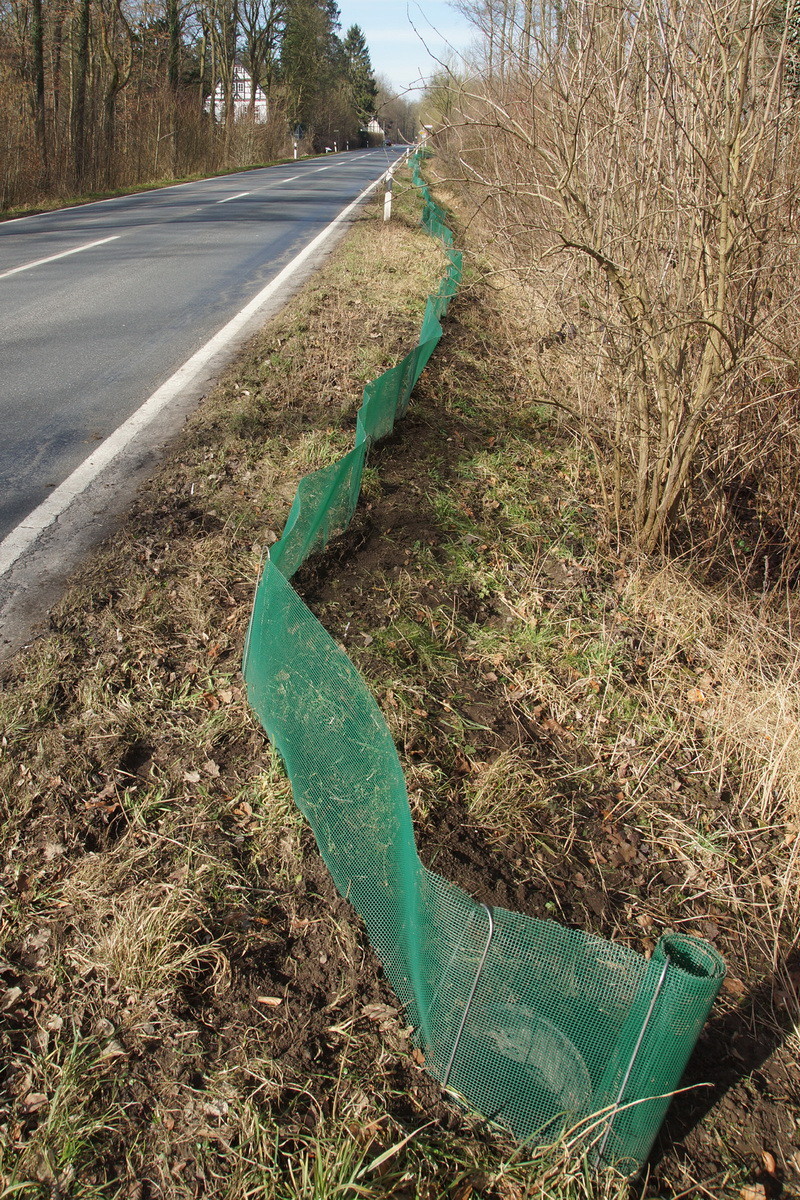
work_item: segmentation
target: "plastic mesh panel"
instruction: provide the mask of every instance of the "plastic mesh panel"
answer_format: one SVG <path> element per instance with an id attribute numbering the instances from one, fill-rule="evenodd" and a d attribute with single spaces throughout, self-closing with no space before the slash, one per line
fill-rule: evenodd
<path id="1" fill-rule="evenodd" d="M 336 463 L 312 473 L 301 480 L 280 542 L 273 548 L 272 559 L 287 578 L 291 577 L 310 554 L 324 548 L 332 537 L 346 530 L 354 513 L 361 487 L 365 457 L 365 446 L 359 445 Z"/>
<path id="2" fill-rule="evenodd" d="M 349 522 L 356 503 L 367 446 L 390 431 L 441 334 L 440 321 L 461 275 L 461 255 L 449 248 L 449 270 L 435 296 L 429 298 L 419 345 L 397 366 L 366 387 L 358 421 L 357 448 L 338 463 L 302 480 L 282 540 L 274 547 L 256 592 L 244 668 L 250 701 L 285 762 L 297 804 L 307 818 L 339 891 L 353 903 L 417 1034 L 429 1071 L 465 1098 L 472 1107 L 526 1141 L 549 1140 L 569 1127 L 599 1145 L 605 1158 L 630 1171 L 642 1165 L 725 972 L 722 961 L 710 945 L 693 938 L 663 937 L 649 962 L 632 951 L 575 930 L 499 909 L 490 912 L 459 888 L 426 869 L 418 858 L 402 769 L 388 729 L 360 674 L 287 583 L 303 559 Z M 429 227 L 445 219 L 427 195 L 426 220 Z"/>

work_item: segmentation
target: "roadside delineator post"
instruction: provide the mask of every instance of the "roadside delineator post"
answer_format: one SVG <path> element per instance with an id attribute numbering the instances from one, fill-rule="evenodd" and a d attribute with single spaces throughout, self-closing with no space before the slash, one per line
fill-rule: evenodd
<path id="1" fill-rule="evenodd" d="M 384 200 L 384 222 L 388 222 L 391 217 L 392 199 L 393 174 L 391 170 L 387 172 L 386 181 L 386 188 Z"/>

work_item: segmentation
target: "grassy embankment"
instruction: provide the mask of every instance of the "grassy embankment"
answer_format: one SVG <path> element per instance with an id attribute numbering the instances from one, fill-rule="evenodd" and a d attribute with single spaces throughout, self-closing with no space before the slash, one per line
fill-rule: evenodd
<path id="1" fill-rule="evenodd" d="M 335 894 L 276 759 L 244 702 L 238 662 L 262 549 L 278 536 L 299 477 L 350 449 L 362 384 L 409 349 L 443 258 L 417 226 L 418 204 L 409 190 L 399 196 L 399 219 L 386 229 L 372 205 L 320 276 L 254 341 L 194 418 L 121 532 L 75 581 L 40 639 L 6 668 L 0 703 L 0 789 L 4 798 L 3 1035 L 8 1104 L 2 1118 L 1 1196 L 518 1198 L 626 1194 L 619 1180 L 592 1181 L 557 1148 L 543 1156 L 515 1150 L 445 1103 L 413 1057 L 407 1031 L 351 910 Z M 588 456 L 556 422 L 523 368 L 514 298 L 472 276 L 449 315 L 446 335 L 397 433 L 375 452 L 352 531 L 297 577 L 297 588 L 362 669 L 383 708 L 404 760 L 422 857 L 484 898 L 621 939 L 646 953 L 667 927 L 709 936 L 728 959 L 731 975 L 693 1072 L 717 1085 L 681 1099 L 645 1195 L 737 1197 L 799 1172 L 793 938 L 797 925 L 797 671 L 791 644 L 791 603 L 702 587 L 684 568 L 636 563 L 605 531 Z"/>

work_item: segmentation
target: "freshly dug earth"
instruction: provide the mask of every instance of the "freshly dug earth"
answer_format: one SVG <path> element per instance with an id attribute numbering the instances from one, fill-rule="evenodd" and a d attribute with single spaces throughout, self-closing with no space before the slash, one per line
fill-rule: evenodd
<path id="1" fill-rule="evenodd" d="M 400 195 L 399 221 L 386 231 L 371 208 L 324 272 L 253 344 L 198 414 L 118 536 L 80 576 L 37 643 L 5 667 L 1 700 L 4 900 L 0 970 L 6 1089 L 0 1195 L 167 1197 L 490 1197 L 626 1195 L 624 1181 L 588 1179 L 562 1146 L 545 1155 L 521 1152 L 448 1101 L 427 1074 L 357 918 L 335 891 L 271 748 L 246 706 L 238 665 L 261 553 L 278 536 L 299 477 L 350 449 L 362 384 L 410 348 L 443 257 L 419 229 L 412 192 Z M 669 927 L 706 936 L 725 954 L 731 976 L 689 1068 L 687 1084 L 711 1084 L 678 1096 L 640 1196 L 788 1197 L 800 1189 L 800 1073 L 797 1066 L 797 815 L 786 806 L 768 822 L 749 796 L 745 766 L 730 752 L 720 766 L 710 712 L 689 694 L 719 689 L 708 641 L 670 626 L 651 575 L 610 544 L 585 456 L 509 366 L 515 323 L 492 289 L 474 278 L 451 309 L 445 338 L 396 433 L 375 451 L 352 529 L 298 574 L 295 586 L 367 677 L 401 750 L 423 860 L 480 899 L 622 940 L 646 954 Z"/>

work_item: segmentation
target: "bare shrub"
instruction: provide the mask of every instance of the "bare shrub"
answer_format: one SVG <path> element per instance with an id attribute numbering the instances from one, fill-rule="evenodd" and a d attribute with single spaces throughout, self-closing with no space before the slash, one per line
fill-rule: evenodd
<path id="1" fill-rule="evenodd" d="M 502 267 L 529 285 L 542 314 L 537 352 L 561 348 L 563 385 L 551 397 L 594 446 L 616 521 L 631 528 L 641 549 L 652 553 L 680 525 L 727 537 L 732 520 L 755 530 L 745 548 L 775 551 L 766 569 L 797 570 L 796 525 L 798 414 L 798 323 L 794 298 L 800 257 L 797 223 L 798 179 L 797 101 L 785 81 L 789 23 L 777 24 L 773 0 L 703 0 L 692 7 L 670 0 L 666 4 L 581 2 L 555 8 L 511 7 L 501 19 L 480 0 L 466 6 L 487 37 L 486 72 L 458 91 L 458 108 L 440 136 L 454 175 L 469 184 Z"/>

